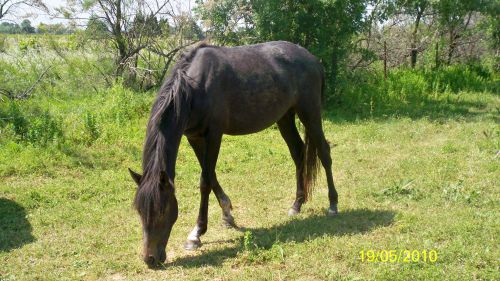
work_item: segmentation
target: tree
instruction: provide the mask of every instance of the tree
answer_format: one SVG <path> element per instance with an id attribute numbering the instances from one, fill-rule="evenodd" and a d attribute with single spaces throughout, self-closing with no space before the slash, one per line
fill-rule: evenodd
<path id="1" fill-rule="evenodd" d="M 411 33 L 410 54 L 411 67 L 414 68 L 417 62 L 417 58 L 419 50 L 418 46 L 418 36 L 419 28 L 420 24 L 424 17 L 426 12 L 430 6 L 429 0 L 397 0 L 395 4 L 400 10 L 399 13 L 406 15 L 413 19 L 413 28 Z"/>
<path id="2" fill-rule="evenodd" d="M 287 40 L 301 45 L 312 51 L 316 55 L 321 58 L 327 70 L 328 80 L 332 90 L 336 87 L 338 76 L 351 46 L 352 36 L 362 30 L 364 26 L 364 15 L 367 3 L 365 0 L 351 0 L 347 1 L 323 0 L 300 1 L 288 0 L 284 1 L 274 0 L 255 0 L 253 5 L 255 16 L 255 24 L 259 37 L 264 40 Z"/>
<path id="3" fill-rule="evenodd" d="M 101 38 L 106 37 L 109 31 L 107 26 L 105 22 L 95 15 L 91 15 L 87 23 L 86 30 L 85 28 L 86 33 L 95 38 Z"/>
<path id="4" fill-rule="evenodd" d="M 181 14 L 181 15 L 176 17 L 176 26 L 174 27 L 174 31 L 182 36 L 182 38 L 186 39 L 190 41 L 196 41 L 201 40 L 205 38 L 204 34 L 202 30 L 195 20 L 190 16 L 189 15 Z"/>
<path id="5" fill-rule="evenodd" d="M 19 25 L 15 23 L 3 22 L 0 25 L 0 33 L 12 34 L 16 34 L 21 33 L 21 29 Z"/>
<path id="6" fill-rule="evenodd" d="M 313 52 L 316 56 L 320 57 L 327 69 L 329 84 L 334 86 L 342 64 L 349 50 L 352 36 L 364 28 L 364 15 L 367 4 L 367 0 L 312 0 L 308 1 L 286 0 L 211 0 L 203 1 L 199 0 L 197 14 L 203 21 L 208 33 L 222 43 L 236 44 L 275 40 L 287 40 L 301 45 Z"/>
<path id="7" fill-rule="evenodd" d="M 76 31 L 72 28 L 61 23 L 54 24 L 50 24 L 40 23 L 37 28 L 37 33 L 42 34 L 58 34 L 56 35 L 65 34 L 70 34 L 75 32 Z"/>
<path id="8" fill-rule="evenodd" d="M 65 5 L 55 9 L 56 14 L 71 20 L 78 20 L 87 19 L 86 35 L 91 39 L 97 39 L 101 41 L 107 41 L 106 46 L 112 46 L 109 50 L 113 53 L 115 64 L 114 77 L 119 78 L 124 78 L 124 84 L 133 88 L 146 90 L 162 82 L 165 74 L 174 58 L 179 51 L 195 42 L 185 39 L 177 32 L 179 23 L 176 19 L 179 12 L 173 2 L 178 0 L 168 0 L 164 1 L 148 0 L 137 1 L 129 0 L 71 0 Z M 173 22 L 173 28 L 168 24 Z"/>
<path id="9" fill-rule="evenodd" d="M 30 34 L 35 33 L 35 29 L 32 25 L 31 27 L 31 22 L 28 20 L 26 19 L 22 21 L 20 26 L 23 33 L 27 33 Z"/>
<path id="10" fill-rule="evenodd" d="M 236 45 L 244 43 L 251 43 L 258 40 L 255 33 L 254 12 L 251 0 L 196 0 L 197 5 L 195 9 L 195 13 L 202 22 L 207 34 L 212 38 L 225 45 Z"/>
<path id="11" fill-rule="evenodd" d="M 464 1 L 460 0 L 440 0 L 434 3 L 434 9 L 436 10 L 440 26 L 448 35 L 447 64 L 451 64 L 453 57 L 458 46 L 459 40 L 468 29 L 470 26 L 471 20 L 476 12 L 483 12 L 486 7 L 489 7 L 491 2 L 496 0 L 468 0 Z"/>
<path id="12" fill-rule="evenodd" d="M 44 3 L 40 0 L 0 0 L 0 20 L 4 18 L 8 15 L 13 14 L 17 12 L 19 8 L 21 8 L 24 6 L 29 6 L 41 9 L 46 11 L 48 9 L 47 8 Z"/>
<path id="13" fill-rule="evenodd" d="M 112 41 L 116 51 L 116 75 L 121 76 L 128 61 L 144 49 L 153 44 L 154 38 L 151 34 L 150 26 L 147 25 L 146 20 L 141 20 L 134 22 L 135 18 L 148 14 L 150 19 L 155 18 L 160 15 L 167 15 L 170 1 L 141 1 L 119 0 L 77 0 L 69 2 L 67 6 L 58 8 L 57 12 L 68 18 L 78 18 L 77 13 L 90 13 L 91 17 L 88 22 L 90 26 L 89 31 L 98 31 L 104 34 L 106 38 Z"/>

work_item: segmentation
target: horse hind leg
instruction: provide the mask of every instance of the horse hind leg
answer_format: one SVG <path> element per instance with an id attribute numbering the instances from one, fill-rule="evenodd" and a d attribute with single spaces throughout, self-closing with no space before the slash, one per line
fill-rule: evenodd
<path id="1" fill-rule="evenodd" d="M 296 194 L 296 198 L 291 208 L 289 209 L 288 214 L 291 216 L 298 214 L 300 212 L 302 204 L 305 202 L 305 196 L 303 186 L 303 172 L 302 174 L 303 164 L 304 143 L 302 140 L 295 124 L 295 113 L 291 110 L 283 117 L 277 122 L 279 130 L 287 145 L 289 149 L 291 155 L 296 167 L 296 179 L 297 185 Z"/>
<path id="2" fill-rule="evenodd" d="M 338 194 L 335 187 L 332 171 L 332 161 L 330 153 L 330 146 L 326 140 L 322 126 L 321 114 L 319 105 L 316 107 L 312 108 L 311 104 L 304 103 L 297 111 L 298 115 L 306 130 L 308 136 L 317 150 L 317 155 L 320 160 L 325 171 L 327 181 L 329 204 L 328 215 L 333 216 L 338 214 Z"/>

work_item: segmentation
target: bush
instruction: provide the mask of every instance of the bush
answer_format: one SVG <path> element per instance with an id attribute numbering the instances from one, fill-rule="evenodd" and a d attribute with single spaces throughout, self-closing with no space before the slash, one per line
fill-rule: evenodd
<path id="1" fill-rule="evenodd" d="M 0 107 L 0 128 L 5 128 L 1 131 L 8 131 L 9 128 L 14 134 L 19 142 L 26 142 L 43 146 L 58 143 L 64 141 L 64 136 L 62 127 L 62 119 L 53 116 L 46 110 L 41 109 L 37 107 L 30 111 L 26 108 L 21 108 L 17 102 L 12 101 L 5 107 Z"/>
<path id="2" fill-rule="evenodd" d="M 440 97 L 446 97 L 464 91 L 480 92 L 485 91 L 500 92 L 498 80 L 493 73 L 481 65 L 472 64 L 470 65 L 453 65 L 434 70 L 413 69 L 403 68 L 390 70 L 388 77 L 384 81 L 383 72 L 377 69 L 364 69 L 344 73 L 337 86 L 339 96 L 334 96 L 327 100 L 328 106 L 342 109 L 351 113 L 364 115 L 377 113 L 390 114 L 397 114 L 405 112 L 419 110 L 419 107 L 438 99 L 442 102 L 447 102 Z"/>
<path id="3" fill-rule="evenodd" d="M 488 84 L 486 80 L 490 75 L 487 70 L 479 66 L 453 65 L 434 70 L 427 70 L 422 72 L 428 84 L 430 89 L 436 92 L 444 92 L 449 91 L 453 93 L 457 93 L 461 91 L 476 91 L 480 92 L 485 90 L 488 88 Z"/>
<path id="4" fill-rule="evenodd" d="M 85 140 L 87 144 L 91 144 L 92 143 L 99 138 L 100 134 L 100 129 L 98 125 L 97 124 L 97 120 L 96 115 L 91 112 L 86 112 L 84 116 L 84 126 L 85 130 L 86 140 Z"/>
<path id="5" fill-rule="evenodd" d="M 135 93 L 129 89 L 124 87 L 122 83 L 116 83 L 113 87 L 106 92 L 106 95 L 112 96 L 113 98 L 108 100 L 113 104 L 110 104 L 106 113 L 110 119 L 120 124 L 124 124 L 135 118 L 142 117 L 149 112 L 150 108 L 150 98 L 142 94 Z"/>

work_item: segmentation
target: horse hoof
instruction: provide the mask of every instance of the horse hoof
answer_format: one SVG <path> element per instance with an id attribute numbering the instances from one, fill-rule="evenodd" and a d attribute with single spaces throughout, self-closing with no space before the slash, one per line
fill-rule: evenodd
<path id="1" fill-rule="evenodd" d="M 184 249 L 189 251 L 193 251 L 196 250 L 201 247 L 201 240 L 197 239 L 199 240 L 187 240 L 184 245 Z"/>
<path id="2" fill-rule="evenodd" d="M 301 212 L 293 208 L 290 208 L 288 212 L 288 215 L 291 216 L 295 216 L 299 214 Z"/>
<path id="3" fill-rule="evenodd" d="M 233 217 L 231 216 L 227 216 L 229 217 L 223 217 L 222 222 L 225 227 L 230 228 L 237 228 L 237 226 L 235 222 Z"/>
<path id="4" fill-rule="evenodd" d="M 338 210 L 337 205 L 332 205 L 328 210 L 328 216 L 337 216 L 338 214 Z"/>

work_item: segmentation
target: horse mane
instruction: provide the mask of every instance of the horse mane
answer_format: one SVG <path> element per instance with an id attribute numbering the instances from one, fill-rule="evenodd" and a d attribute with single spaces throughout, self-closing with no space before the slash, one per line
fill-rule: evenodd
<path id="1" fill-rule="evenodd" d="M 134 206 L 140 213 L 145 215 L 146 221 L 150 220 L 153 214 L 159 214 L 164 212 L 167 201 L 161 198 L 160 187 L 159 189 L 161 171 L 166 171 L 166 139 L 161 130 L 163 120 L 167 111 L 174 110 L 174 117 L 178 120 L 183 117 L 181 114 L 182 103 L 190 100 L 192 92 L 192 88 L 189 82 L 190 79 L 186 72 L 198 50 L 208 46 L 204 42 L 189 51 L 182 54 L 177 62 L 172 69 L 159 91 L 155 101 L 152 107 L 150 118 L 148 122 L 142 162 L 143 174 L 139 188 L 137 190 L 134 201 Z"/>

